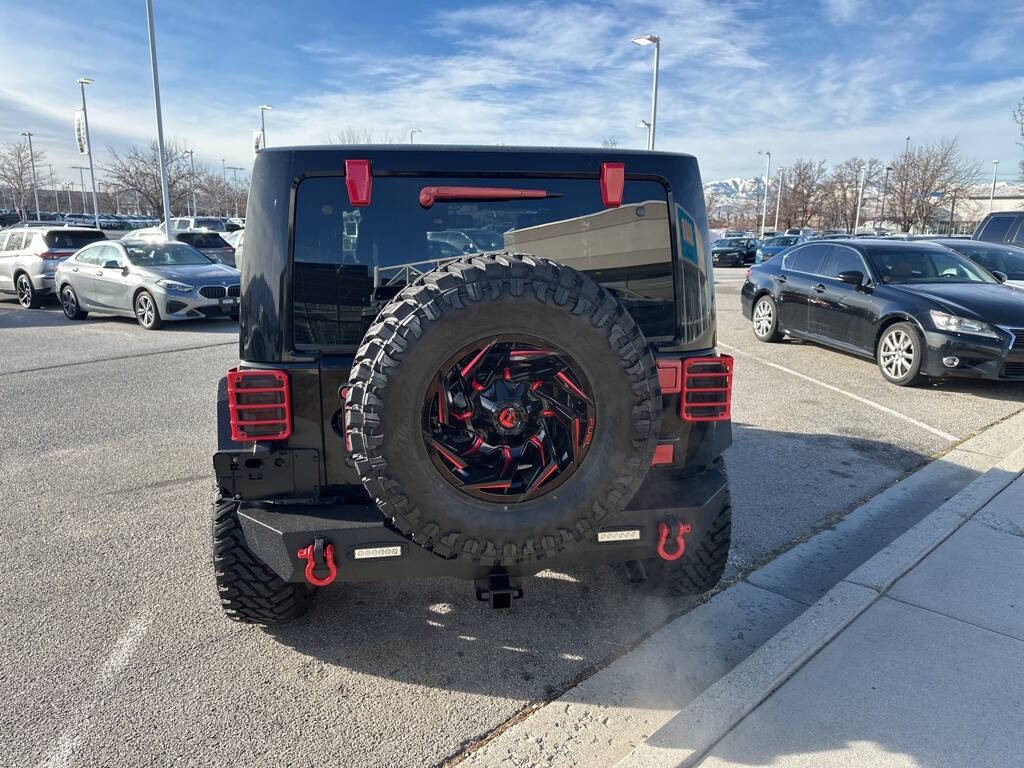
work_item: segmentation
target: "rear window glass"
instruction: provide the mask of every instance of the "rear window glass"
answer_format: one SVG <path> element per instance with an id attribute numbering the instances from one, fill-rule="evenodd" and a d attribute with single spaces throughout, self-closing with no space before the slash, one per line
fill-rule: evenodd
<path id="1" fill-rule="evenodd" d="M 301 346 L 348 346 L 357 344 L 381 307 L 408 283 L 445 261 L 468 253 L 507 249 L 549 258 L 589 274 L 616 296 L 650 338 L 671 338 L 675 333 L 671 236 L 665 188 L 657 182 L 628 180 L 620 208 L 604 208 L 597 180 L 527 179 L 375 178 L 369 207 L 351 208 L 343 177 L 316 177 L 303 180 L 297 190 L 294 229 L 293 274 L 294 343 Z M 476 200 L 436 200 L 428 208 L 420 204 L 421 189 L 454 185 L 543 190 L 550 195 L 543 199 Z"/>
<path id="2" fill-rule="evenodd" d="M 191 232 L 189 233 L 183 233 L 177 236 L 178 240 L 189 244 L 196 248 L 223 248 L 228 244 L 220 236 L 214 233 L 201 233 Z"/>
<path id="3" fill-rule="evenodd" d="M 980 235 L 980 239 L 993 242 L 1003 242 L 1011 227 L 1018 219 L 1013 216 L 995 216 L 987 224 Z"/>
<path id="4" fill-rule="evenodd" d="M 196 228 L 203 228 L 217 232 L 226 231 L 225 223 L 221 219 L 209 218 L 196 218 L 194 226 Z"/>
<path id="5" fill-rule="evenodd" d="M 43 238 L 48 247 L 59 249 L 69 249 L 76 250 L 92 242 L 105 239 L 105 235 L 101 232 L 97 231 L 88 232 L 62 231 L 50 231 L 44 234 Z"/>

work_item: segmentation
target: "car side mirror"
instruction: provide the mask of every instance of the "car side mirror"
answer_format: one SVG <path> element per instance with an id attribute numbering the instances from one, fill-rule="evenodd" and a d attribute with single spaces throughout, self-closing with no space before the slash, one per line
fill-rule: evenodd
<path id="1" fill-rule="evenodd" d="M 858 270 L 841 271 L 837 276 L 841 282 L 858 287 L 862 286 L 864 281 L 864 276 L 862 272 Z"/>
<path id="2" fill-rule="evenodd" d="M 991 274 L 1001 283 L 1005 283 L 1008 279 L 1008 275 L 1003 272 L 997 270 L 993 270 Z"/>

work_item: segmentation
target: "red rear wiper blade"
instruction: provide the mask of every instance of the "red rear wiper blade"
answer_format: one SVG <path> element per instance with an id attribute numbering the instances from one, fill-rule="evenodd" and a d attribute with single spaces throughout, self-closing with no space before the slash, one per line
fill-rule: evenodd
<path id="1" fill-rule="evenodd" d="M 546 190 L 492 187 L 429 186 L 421 189 L 419 195 L 419 203 L 425 208 L 429 208 L 437 201 L 491 200 L 495 201 L 521 199 L 541 199 L 557 197 L 561 197 L 561 193 L 553 193 Z"/>

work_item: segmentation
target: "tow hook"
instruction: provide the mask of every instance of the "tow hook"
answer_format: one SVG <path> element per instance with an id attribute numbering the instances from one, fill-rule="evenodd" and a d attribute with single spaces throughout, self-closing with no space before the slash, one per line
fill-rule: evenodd
<path id="1" fill-rule="evenodd" d="M 334 544 L 326 543 L 323 537 L 316 537 L 314 543 L 298 550 L 298 557 L 306 560 L 305 575 L 306 580 L 311 584 L 318 587 L 323 587 L 329 585 L 336 579 L 337 569 L 334 559 Z M 323 577 L 316 576 L 315 569 L 321 569 L 327 567 L 327 575 Z"/>
<path id="2" fill-rule="evenodd" d="M 692 529 L 689 523 L 678 523 L 678 528 L 674 538 L 675 551 L 669 552 L 665 549 L 673 527 L 678 522 L 672 517 L 658 523 L 659 539 L 657 547 L 657 553 L 664 561 L 674 561 L 680 559 L 684 554 L 686 545 L 684 536 L 690 533 Z"/>

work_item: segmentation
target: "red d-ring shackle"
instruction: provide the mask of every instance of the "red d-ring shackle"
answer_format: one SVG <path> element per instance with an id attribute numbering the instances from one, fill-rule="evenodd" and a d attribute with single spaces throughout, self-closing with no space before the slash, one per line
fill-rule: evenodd
<path id="1" fill-rule="evenodd" d="M 327 543 L 325 547 L 323 539 L 318 537 L 315 542 L 299 550 L 298 557 L 306 560 L 305 577 L 310 584 L 319 587 L 327 586 L 335 580 L 337 573 L 337 569 L 335 561 L 333 544 Z M 328 570 L 327 577 L 317 577 L 314 570 L 317 566 L 316 560 L 318 553 L 322 555 L 324 563 Z"/>
<path id="2" fill-rule="evenodd" d="M 675 551 L 670 553 L 666 551 L 666 547 L 671 531 L 671 525 L 664 521 L 658 523 L 659 538 L 657 549 L 657 553 L 663 560 L 670 561 L 674 561 L 680 559 L 683 555 L 685 551 L 685 543 L 684 536 L 690 533 L 692 529 L 689 523 L 684 524 L 680 523 L 676 534 L 674 538 L 675 546 Z"/>

